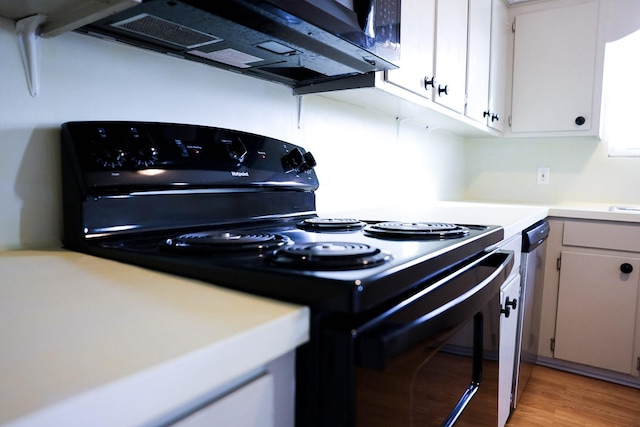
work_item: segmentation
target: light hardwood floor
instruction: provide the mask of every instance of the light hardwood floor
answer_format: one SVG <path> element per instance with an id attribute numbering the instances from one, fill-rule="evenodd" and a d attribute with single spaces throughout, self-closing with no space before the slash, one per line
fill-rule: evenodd
<path id="1" fill-rule="evenodd" d="M 534 366 L 530 379 L 514 412 L 508 422 L 507 427 L 565 426 L 572 427 L 640 427 L 640 390 L 591 378 L 581 376 L 541 366 Z"/>

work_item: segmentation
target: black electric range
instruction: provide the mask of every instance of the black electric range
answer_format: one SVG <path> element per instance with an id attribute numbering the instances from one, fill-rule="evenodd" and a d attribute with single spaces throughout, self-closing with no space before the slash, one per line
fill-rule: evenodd
<path id="1" fill-rule="evenodd" d="M 299 412 L 310 413 L 299 425 L 313 425 L 309 420 L 317 418 L 317 426 L 337 423 L 332 415 L 323 421 L 315 399 L 338 400 L 322 404 L 327 408 L 349 406 L 350 397 L 343 394 L 353 386 L 319 384 L 318 366 L 325 364 L 326 330 L 338 330 L 353 340 L 360 325 L 370 332 L 371 321 L 398 311 L 419 295 L 438 316 L 438 330 L 451 327 L 459 314 L 444 322 L 439 307 L 454 304 L 482 282 L 493 278 L 506 261 L 487 250 L 504 237 L 500 226 L 414 221 L 398 221 L 393 218 L 325 218 L 316 213 L 315 193 L 319 185 L 313 155 L 297 145 L 267 137 L 228 129 L 169 123 L 103 121 L 99 122 L 70 122 L 62 125 L 62 150 L 64 219 L 63 243 L 66 248 L 294 303 L 305 304 L 312 308 L 311 342 L 298 358 Z M 370 356 L 358 348 L 370 348 L 370 343 L 356 344 L 340 362 L 348 373 L 354 364 L 377 365 L 389 350 L 382 349 L 382 356 Z M 443 286 L 447 277 L 466 277 L 459 284 Z M 347 407 L 346 419 L 353 420 L 352 408 Z M 497 293 L 495 282 L 490 292 Z M 331 391 L 341 386 L 341 393 Z"/>

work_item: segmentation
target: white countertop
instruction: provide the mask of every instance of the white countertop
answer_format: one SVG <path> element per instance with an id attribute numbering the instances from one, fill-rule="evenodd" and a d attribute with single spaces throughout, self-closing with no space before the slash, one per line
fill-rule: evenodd
<path id="1" fill-rule="evenodd" d="M 345 210 L 338 212 L 320 214 L 324 216 L 348 215 L 361 220 L 396 220 L 442 222 L 464 224 L 501 225 L 505 231 L 505 239 L 509 238 L 538 221 L 547 217 L 555 217 L 575 219 L 629 222 L 640 222 L 640 206 L 626 205 L 613 205 L 601 203 L 586 203 L 572 202 L 550 205 L 535 205 L 465 201 L 441 201 L 422 206 L 418 204 L 402 206 L 393 206 Z"/>
<path id="2" fill-rule="evenodd" d="M 505 240 L 519 233 L 524 229 L 538 221 L 547 217 L 548 208 L 544 206 L 516 205 L 510 204 L 447 201 L 432 203 L 426 206 L 414 205 L 345 210 L 338 213 L 318 213 L 323 216 L 333 216 L 337 215 L 350 216 L 362 220 L 384 220 L 441 222 L 463 224 L 498 225 L 504 227 Z"/>
<path id="3" fill-rule="evenodd" d="M 19 425 L 138 425 L 165 415 L 157 412 L 180 407 L 208 392 L 261 367 L 308 340 L 308 309 L 232 291 L 191 280 L 68 251 L 0 251 L 0 270 L 2 274 L 0 297 L 0 424 Z"/>
<path id="4" fill-rule="evenodd" d="M 609 221 L 632 222 L 640 222 L 640 206 L 628 205 L 617 205 L 586 203 L 568 203 L 549 206 L 549 216 L 566 218 Z"/>

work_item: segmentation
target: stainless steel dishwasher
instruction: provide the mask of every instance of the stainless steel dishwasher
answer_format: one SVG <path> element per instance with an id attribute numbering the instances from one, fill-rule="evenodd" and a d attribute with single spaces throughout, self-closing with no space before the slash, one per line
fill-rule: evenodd
<path id="1" fill-rule="evenodd" d="M 512 410 L 516 408 L 519 399 L 531 375 L 531 371 L 537 360 L 537 351 L 539 334 L 540 314 L 540 302 L 543 277 L 544 261 L 546 249 L 546 241 L 549 234 L 549 223 L 545 220 L 541 220 L 523 231 L 522 239 L 521 274 L 521 295 L 517 334 L 515 368 L 513 387 Z"/>

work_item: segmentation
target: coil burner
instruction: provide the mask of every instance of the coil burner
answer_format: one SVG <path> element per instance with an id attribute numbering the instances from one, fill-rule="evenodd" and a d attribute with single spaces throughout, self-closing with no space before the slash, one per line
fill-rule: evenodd
<path id="1" fill-rule="evenodd" d="M 469 228 L 464 226 L 454 224 L 444 223 L 412 222 L 381 222 L 365 226 L 365 232 L 375 237 L 405 239 L 447 239 L 463 237 L 469 233 Z"/>
<path id="2" fill-rule="evenodd" d="M 311 270 L 343 270 L 373 267 L 388 261 L 392 258 L 389 253 L 365 244 L 345 242 L 315 242 L 295 244 L 283 247 L 274 252 L 271 262 L 276 265 Z"/>
<path id="3" fill-rule="evenodd" d="M 309 231 L 351 231 L 360 230 L 367 224 L 356 219 L 348 218 L 328 218 L 316 217 L 306 219 L 298 223 L 297 226 L 302 229 Z"/>
<path id="4" fill-rule="evenodd" d="M 200 232 L 184 234 L 174 238 L 166 239 L 164 243 L 165 247 L 178 250 L 218 252 L 235 251 L 244 251 L 253 250 L 262 252 L 267 250 L 271 250 L 292 243 L 288 237 L 275 234 L 263 233 L 249 234 L 225 231 L 205 231 Z"/>

